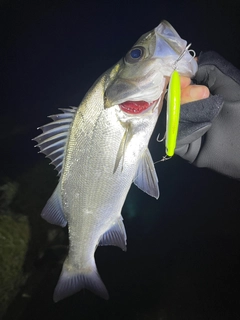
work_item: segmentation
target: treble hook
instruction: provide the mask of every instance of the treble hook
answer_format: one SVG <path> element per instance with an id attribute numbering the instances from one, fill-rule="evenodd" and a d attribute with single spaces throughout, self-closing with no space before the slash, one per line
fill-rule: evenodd
<path id="1" fill-rule="evenodd" d="M 154 165 L 160 162 L 166 161 L 172 158 L 173 157 L 169 156 L 165 155 L 165 157 L 164 155 L 162 159 L 155 162 L 154 161 Z"/>
<path id="2" fill-rule="evenodd" d="M 160 135 L 160 132 L 158 135 L 156 139 L 157 142 L 163 142 L 166 138 L 166 131 L 162 139 L 159 139 Z"/>

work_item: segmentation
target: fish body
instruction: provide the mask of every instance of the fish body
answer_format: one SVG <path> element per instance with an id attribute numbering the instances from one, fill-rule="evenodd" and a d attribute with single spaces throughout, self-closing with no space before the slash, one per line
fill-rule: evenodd
<path id="1" fill-rule="evenodd" d="M 167 22 L 163 21 L 158 27 L 142 36 L 125 57 L 100 77 L 88 92 L 78 108 L 62 109 L 63 113 L 58 115 L 52 116 L 53 122 L 41 127 L 43 133 L 35 139 L 38 143 L 40 150 L 48 156 L 59 172 L 60 177 L 58 185 L 42 211 L 42 215 L 47 221 L 65 227 L 68 223 L 69 235 L 69 252 L 54 294 L 54 300 L 58 301 L 85 288 L 108 300 L 108 293 L 97 271 L 94 257 L 94 253 L 98 245 L 115 245 L 126 251 L 126 234 L 121 214 L 121 210 L 132 182 L 145 192 L 154 197 L 159 198 L 158 181 L 154 166 L 148 147 L 148 143 L 161 110 L 163 95 L 174 67 L 177 67 L 180 74 L 192 77 L 197 70 L 196 63 L 187 51 L 176 66 L 173 64 L 184 50 L 187 44 Z"/>

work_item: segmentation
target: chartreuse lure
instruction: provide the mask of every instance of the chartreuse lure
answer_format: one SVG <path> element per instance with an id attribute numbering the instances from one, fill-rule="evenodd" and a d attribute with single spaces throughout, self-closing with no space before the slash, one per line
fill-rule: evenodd
<path id="1" fill-rule="evenodd" d="M 169 85 L 168 87 L 167 106 L 166 133 L 165 132 L 164 138 L 160 140 L 158 134 L 157 141 L 160 142 L 166 140 L 165 144 L 165 148 L 166 154 L 160 161 L 163 161 L 170 159 L 174 154 L 176 146 L 178 131 L 180 115 L 181 92 L 180 77 L 179 73 L 176 70 L 177 63 L 178 63 L 188 51 L 188 53 L 192 52 L 192 57 L 190 61 L 195 58 L 196 55 L 194 50 L 188 50 L 191 45 L 191 42 L 180 55 L 174 64 L 174 70 L 171 75 Z M 160 162 L 158 161 L 154 163 Z"/>
<path id="2" fill-rule="evenodd" d="M 180 103 L 181 95 L 180 78 L 179 73 L 175 70 L 174 70 L 171 76 L 168 89 L 167 106 L 167 110 L 166 133 L 166 141 L 165 145 L 166 149 L 166 156 L 171 157 L 174 155 L 174 151 L 175 151 L 178 132 L 180 113 Z"/>

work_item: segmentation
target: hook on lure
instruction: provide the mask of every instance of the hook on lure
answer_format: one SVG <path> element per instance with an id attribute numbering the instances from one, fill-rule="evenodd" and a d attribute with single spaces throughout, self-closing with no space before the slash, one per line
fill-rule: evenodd
<path id="1" fill-rule="evenodd" d="M 186 52 L 193 52 L 192 60 L 196 55 L 194 50 L 188 50 L 191 45 L 191 42 L 182 52 L 174 63 L 173 66 L 174 71 L 172 72 L 168 88 L 167 99 L 167 103 L 166 126 L 166 132 L 162 140 L 159 139 L 159 134 L 157 137 L 157 141 L 160 142 L 166 139 L 165 147 L 166 155 L 159 161 L 165 161 L 171 158 L 174 154 L 176 146 L 178 131 L 180 116 L 181 89 L 180 80 L 180 76 L 177 70 L 177 64 L 182 58 Z"/>

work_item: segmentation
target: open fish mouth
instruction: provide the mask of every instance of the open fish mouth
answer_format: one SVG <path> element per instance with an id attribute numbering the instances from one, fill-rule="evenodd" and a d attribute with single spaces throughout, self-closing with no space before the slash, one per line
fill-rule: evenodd
<path id="1" fill-rule="evenodd" d="M 158 100 L 155 100 L 151 102 L 143 101 L 127 101 L 120 104 L 119 105 L 120 109 L 124 112 L 130 114 L 138 114 L 142 113 L 147 110 L 151 108 L 155 105 Z"/>

